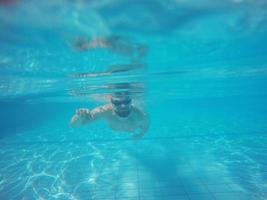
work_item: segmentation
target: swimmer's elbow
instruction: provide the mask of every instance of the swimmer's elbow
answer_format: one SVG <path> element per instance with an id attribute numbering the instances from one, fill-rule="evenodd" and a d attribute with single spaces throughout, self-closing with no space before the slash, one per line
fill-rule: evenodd
<path id="1" fill-rule="evenodd" d="M 70 121 L 70 123 L 69 123 L 71 127 L 76 128 L 74 127 L 78 127 L 78 125 L 77 121 L 76 116 L 73 116 Z"/>
<path id="2" fill-rule="evenodd" d="M 70 126 L 74 128 L 78 127 L 82 125 L 80 117 L 78 115 L 74 115 L 71 119 L 70 124 Z"/>

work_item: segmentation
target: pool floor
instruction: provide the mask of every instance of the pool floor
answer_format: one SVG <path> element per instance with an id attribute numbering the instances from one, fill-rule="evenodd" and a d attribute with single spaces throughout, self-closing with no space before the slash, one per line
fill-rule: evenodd
<path id="1" fill-rule="evenodd" d="M 186 137 L 165 137 L 145 138 L 137 141 L 130 139 L 98 140 L 77 140 L 56 142 L 56 141 L 31 141 L 13 140 L 2 142 L 0 150 L 0 199 L 71 199 L 120 200 L 124 199 L 141 200 L 176 199 L 196 200 L 247 199 L 267 199 L 267 171 L 266 167 L 267 161 L 261 160 L 267 149 L 265 145 L 267 138 L 263 136 L 245 135 L 206 135 Z"/>

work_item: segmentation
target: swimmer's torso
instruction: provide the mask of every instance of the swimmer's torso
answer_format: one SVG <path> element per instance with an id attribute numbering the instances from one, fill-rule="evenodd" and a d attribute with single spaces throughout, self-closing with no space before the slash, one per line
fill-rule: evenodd
<path id="1" fill-rule="evenodd" d="M 121 117 L 116 114 L 113 110 L 109 110 L 111 111 L 107 113 L 107 119 L 108 123 L 112 129 L 118 131 L 133 132 L 137 129 L 141 127 L 140 126 L 143 120 L 143 116 L 141 112 L 136 108 L 132 108 L 131 112 L 130 112 L 129 116 L 125 117 Z"/>

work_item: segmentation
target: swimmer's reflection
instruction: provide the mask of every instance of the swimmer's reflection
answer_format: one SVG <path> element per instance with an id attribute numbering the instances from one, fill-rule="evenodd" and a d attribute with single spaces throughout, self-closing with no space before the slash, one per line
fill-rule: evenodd
<path id="1" fill-rule="evenodd" d="M 103 105 L 95 108 L 91 110 L 87 108 L 81 108 L 76 110 L 76 114 L 72 117 L 71 122 L 71 126 L 77 127 L 83 125 L 89 124 L 99 119 L 103 119 L 107 121 L 112 129 L 118 131 L 129 132 L 133 134 L 134 139 L 142 138 L 147 131 L 149 127 L 149 117 L 147 113 L 143 110 L 134 105 L 133 104 L 129 92 L 124 92 L 117 92 L 111 95 L 110 104 Z"/>
<path id="2" fill-rule="evenodd" d="M 91 39 L 89 39 L 85 37 L 81 37 L 81 36 L 76 39 L 73 45 L 76 49 L 81 51 L 85 51 L 98 48 L 102 48 L 111 50 L 112 52 L 127 56 L 129 56 L 135 59 L 139 59 L 147 55 L 148 50 L 147 46 L 143 44 L 135 42 L 126 37 L 115 35 L 110 35 L 112 36 L 102 37 L 98 37 Z"/>
<path id="3" fill-rule="evenodd" d="M 93 72 L 78 73 L 70 74 L 70 77 L 78 78 L 87 77 L 107 76 L 117 73 L 126 72 L 130 72 L 130 71 L 144 68 L 146 65 L 143 63 L 132 63 L 130 64 L 118 64 L 112 65 L 108 67 L 108 70 L 100 72 Z"/>

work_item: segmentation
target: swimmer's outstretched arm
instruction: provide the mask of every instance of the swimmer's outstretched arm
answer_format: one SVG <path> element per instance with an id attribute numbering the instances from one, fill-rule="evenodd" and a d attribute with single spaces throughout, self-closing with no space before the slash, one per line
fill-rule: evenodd
<path id="1" fill-rule="evenodd" d="M 72 117 L 71 121 L 71 125 L 74 127 L 77 127 L 88 124 L 98 119 L 106 116 L 107 112 L 109 112 L 112 108 L 113 107 L 109 104 L 106 105 L 97 107 L 92 110 L 90 110 L 86 108 L 81 108 L 76 110 L 76 114 Z"/>

